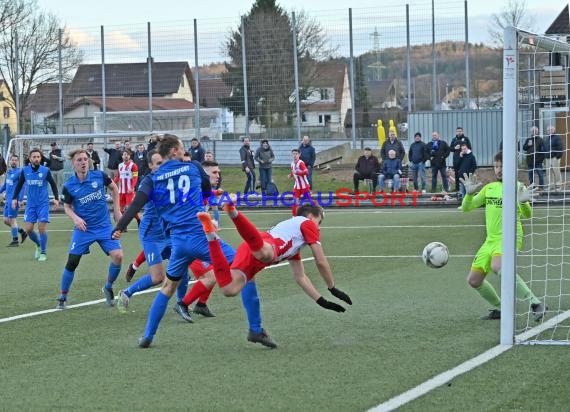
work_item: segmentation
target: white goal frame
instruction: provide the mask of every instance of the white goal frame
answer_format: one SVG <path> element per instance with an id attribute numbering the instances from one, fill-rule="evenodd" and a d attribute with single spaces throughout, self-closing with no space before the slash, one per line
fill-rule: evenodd
<path id="1" fill-rule="evenodd" d="M 547 51 L 552 52 L 570 54 L 570 44 L 548 37 L 531 33 L 512 27 L 507 27 L 504 31 L 503 66 L 503 205 L 502 214 L 503 247 L 501 277 L 501 308 L 500 341 L 501 345 L 510 345 L 523 343 L 544 329 L 570 317 L 570 311 L 563 313 L 535 328 L 536 332 L 531 330 L 515 337 L 516 291 L 515 279 L 517 266 L 516 229 L 517 203 L 517 159 L 518 144 L 507 144 L 511 142 L 518 142 L 521 136 L 517 132 L 517 119 L 519 104 L 519 84 L 518 79 L 519 45 L 524 44 Z M 570 342 L 545 341 L 532 343 L 557 344 L 570 344 Z"/>

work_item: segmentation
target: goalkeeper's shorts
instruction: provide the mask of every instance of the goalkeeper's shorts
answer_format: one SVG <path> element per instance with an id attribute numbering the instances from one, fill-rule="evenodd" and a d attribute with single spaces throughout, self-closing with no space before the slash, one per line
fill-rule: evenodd
<path id="1" fill-rule="evenodd" d="M 500 239 L 498 240 L 486 240 L 477 252 L 471 266 L 471 270 L 481 272 L 485 274 L 489 273 L 491 270 L 491 263 L 494 256 L 502 256 L 502 240 Z M 522 238 L 517 237 L 517 250 L 521 250 L 522 246 Z"/>

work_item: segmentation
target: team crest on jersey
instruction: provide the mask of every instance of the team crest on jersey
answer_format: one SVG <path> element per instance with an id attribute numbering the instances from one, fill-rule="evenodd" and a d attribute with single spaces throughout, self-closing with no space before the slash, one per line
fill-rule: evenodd
<path id="1" fill-rule="evenodd" d="M 92 185 L 91 183 L 92 188 L 97 189 L 98 185 L 98 183 L 96 182 L 92 182 Z"/>
<path id="2" fill-rule="evenodd" d="M 38 173 L 38 175 L 41 179 L 43 176 L 43 175 L 40 171 L 40 173 Z"/>

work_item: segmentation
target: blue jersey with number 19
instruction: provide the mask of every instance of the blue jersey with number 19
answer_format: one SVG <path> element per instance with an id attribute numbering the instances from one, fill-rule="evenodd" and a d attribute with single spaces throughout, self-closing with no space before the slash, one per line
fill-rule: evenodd
<path id="1" fill-rule="evenodd" d="M 139 190 L 145 192 L 148 196 L 149 202 L 153 203 L 160 217 L 166 225 L 165 229 L 173 235 L 189 235 L 196 234 L 203 237 L 202 226 L 196 217 L 196 213 L 203 211 L 202 182 L 209 182 L 209 177 L 201 167 L 196 162 L 184 162 L 176 160 L 169 160 L 161 165 L 157 171 L 151 175 L 151 179 L 144 179 Z"/>

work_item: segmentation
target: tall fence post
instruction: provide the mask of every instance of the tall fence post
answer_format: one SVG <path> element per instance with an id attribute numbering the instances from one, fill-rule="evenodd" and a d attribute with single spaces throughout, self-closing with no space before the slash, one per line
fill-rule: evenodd
<path id="1" fill-rule="evenodd" d="M 431 21 L 432 29 L 432 95 L 432 110 L 437 110 L 437 76 L 436 59 L 435 36 L 435 9 L 434 0 L 430 3 L 432 4 L 432 17 Z"/>
<path id="2" fill-rule="evenodd" d="M 354 62 L 353 45 L 353 38 L 352 15 L 352 8 L 349 8 L 349 32 L 350 54 L 350 73 L 351 95 L 351 104 L 352 108 L 351 115 L 352 126 L 351 130 L 352 144 L 352 148 L 356 150 L 356 113 L 355 96 L 356 92 L 355 87 Z M 343 121 L 343 119 L 340 120 Z"/>
<path id="3" fill-rule="evenodd" d="M 244 87 L 243 85 L 244 93 L 244 103 L 245 125 L 245 136 L 249 136 L 249 115 L 248 98 L 247 75 L 246 49 L 245 34 L 245 18 L 246 17 L 242 16 L 241 21 L 241 34 L 242 56 L 243 78 Z"/>
<path id="4" fill-rule="evenodd" d="M 195 119 L 195 137 L 199 139 L 201 134 L 200 132 L 201 128 L 200 121 L 200 87 L 199 83 L 200 79 L 199 67 L 198 54 L 197 27 L 197 19 L 194 19 L 194 34 L 195 66 L 195 81 L 196 95 L 194 111 Z"/>
<path id="5" fill-rule="evenodd" d="M 470 82 L 469 61 L 469 50 L 468 27 L 468 2 L 469 1 L 465 0 L 464 3 L 465 38 L 465 57 L 466 79 L 466 92 L 467 104 L 465 109 L 469 109 L 471 100 Z"/>
<path id="6" fill-rule="evenodd" d="M 106 115 L 106 81 L 105 58 L 105 54 L 104 31 L 104 26 L 102 25 L 100 30 L 101 36 L 101 58 L 102 66 L 101 68 L 102 72 L 101 76 L 102 88 L 102 106 L 103 111 L 102 120 L 103 132 L 105 133 L 107 132 Z M 105 145 L 107 145 L 107 139 L 105 136 Z"/>
<path id="7" fill-rule="evenodd" d="M 149 131 L 152 132 L 153 130 L 153 103 L 152 66 L 153 61 L 151 45 L 152 44 L 151 39 L 151 23 L 147 21 L 147 32 L 148 54 L 147 61 L 148 83 L 149 115 Z"/>
<path id="8" fill-rule="evenodd" d="M 18 34 L 17 29 L 14 34 L 14 54 L 15 52 L 14 59 L 15 59 L 14 66 L 14 91 L 16 107 L 16 134 L 20 134 L 20 93 L 18 83 L 19 85 L 19 53 Z"/>
<path id="9" fill-rule="evenodd" d="M 407 105 L 408 113 L 412 111 L 411 88 L 411 52 L 410 35 L 409 12 L 409 4 L 406 4 L 406 57 L 407 79 L 407 97 L 408 103 Z"/>
<path id="10" fill-rule="evenodd" d="M 292 12 L 292 31 L 293 51 L 294 73 L 295 90 L 296 114 L 296 134 L 297 140 L 301 141 L 301 118 L 300 109 L 299 80 L 298 59 L 297 52 L 296 19 L 295 14 L 296 13 Z"/>
<path id="11" fill-rule="evenodd" d="M 63 112 L 64 108 L 63 101 L 63 81 L 62 58 L 62 42 L 63 30 L 59 28 L 58 39 L 58 73 L 59 77 L 58 82 L 58 103 L 59 119 L 59 123 L 60 133 L 64 133 L 64 129 Z M 31 120 L 33 123 L 33 118 Z"/>

